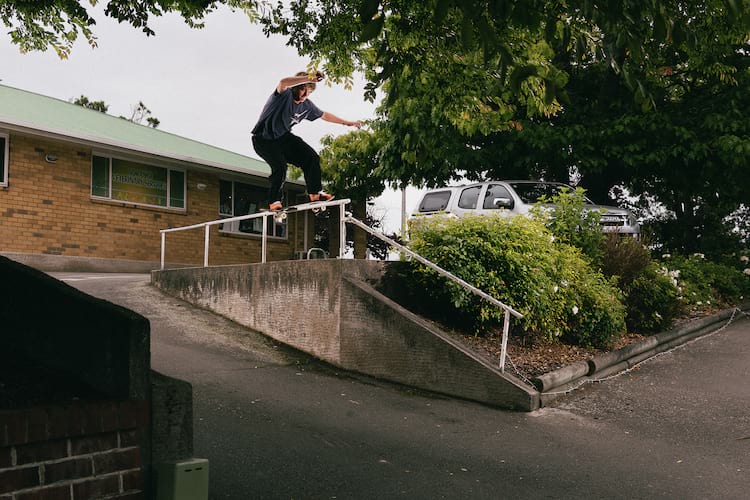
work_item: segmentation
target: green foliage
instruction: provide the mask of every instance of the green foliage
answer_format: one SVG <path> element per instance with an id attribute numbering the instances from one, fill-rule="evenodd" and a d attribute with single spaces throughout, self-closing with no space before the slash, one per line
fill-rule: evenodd
<path id="1" fill-rule="evenodd" d="M 607 234 L 604 239 L 602 245 L 602 255 L 600 269 L 606 277 L 616 277 L 619 289 L 626 290 L 635 279 L 644 272 L 651 262 L 650 252 L 647 247 L 635 238 L 621 236 L 617 234 Z"/>
<path id="2" fill-rule="evenodd" d="M 629 332 L 645 334 L 659 332 L 669 327 L 682 310 L 677 288 L 673 283 L 670 277 L 657 271 L 657 266 L 652 262 L 649 250 L 640 242 L 633 238 L 611 234 L 604 238 L 602 249 L 602 257 L 600 267 L 604 275 L 616 279 L 618 288 L 624 293 L 626 310 L 626 323 Z"/>
<path id="3" fill-rule="evenodd" d="M 70 101 L 74 104 L 103 113 L 107 113 L 108 109 L 108 105 L 102 100 L 98 101 L 93 101 L 88 99 L 85 95 L 81 95 L 81 96 Z"/>
<path id="4" fill-rule="evenodd" d="M 131 114 L 130 118 L 120 117 L 137 124 L 142 124 L 145 119 L 148 126 L 154 128 L 158 128 L 160 121 L 158 118 L 151 116 L 152 114 L 151 110 L 140 100 L 137 105 L 133 105 L 131 109 Z"/>
<path id="5" fill-rule="evenodd" d="M 750 277 L 745 275 L 739 266 L 731 266 L 706 260 L 702 254 L 695 254 L 689 257 L 679 256 L 666 256 L 663 261 L 662 273 L 670 277 L 679 290 L 682 303 L 690 310 L 703 310 L 737 304 L 741 300 L 750 294 Z"/>
<path id="6" fill-rule="evenodd" d="M 145 119 L 147 124 L 153 128 L 158 128 L 160 121 L 158 118 L 151 116 L 152 112 L 148 109 L 142 101 L 139 101 L 137 105 L 133 105 L 130 118 L 121 115 L 120 118 L 125 119 L 134 123 L 142 124 Z M 81 97 L 70 99 L 72 103 L 98 112 L 107 113 L 109 107 L 103 100 L 97 101 L 93 101 L 84 95 L 79 96 Z"/>
<path id="7" fill-rule="evenodd" d="M 378 155 L 382 140 L 378 133 L 365 130 L 357 130 L 336 137 L 328 136 L 324 137 L 322 141 L 323 148 L 320 153 L 322 177 L 329 191 L 358 200 L 366 200 L 370 198 L 379 196 L 385 188 L 385 181 L 379 173 L 378 164 Z"/>
<path id="8" fill-rule="evenodd" d="M 610 348 L 626 329 L 624 320 L 626 313 L 622 295 L 615 285 L 615 281 L 606 279 L 570 248 L 558 243 L 557 250 L 562 255 L 558 264 L 562 267 L 559 272 L 567 274 L 567 279 L 563 278 L 563 283 L 567 282 L 573 299 L 568 299 L 567 304 L 573 314 L 568 314 L 567 322 L 561 336 L 563 340 L 571 344 L 601 348 Z"/>
<path id="9" fill-rule="evenodd" d="M 750 184 L 750 125 L 743 111 L 750 106 L 750 53 L 747 49 L 750 36 L 746 21 L 739 21 L 732 9 L 714 2 L 690 2 L 679 17 L 693 23 L 693 34 L 688 36 L 674 25 L 673 33 L 677 51 L 650 40 L 643 46 L 650 54 L 650 62 L 637 65 L 621 56 L 640 77 L 640 81 L 655 107 L 646 110 L 632 99 L 632 86 L 615 72 L 609 61 L 594 59 L 569 67 L 567 86 L 570 102 L 561 113 L 547 119 L 536 118 L 523 121 L 523 132 L 516 134 L 494 134 L 480 143 L 486 154 L 503 158 L 503 164 L 490 170 L 489 177 L 541 177 L 566 181 L 572 168 L 581 175 L 580 183 L 594 200 L 602 202 L 608 199 L 613 186 L 625 186 L 630 194 L 639 198 L 633 207 L 649 218 L 655 243 L 678 253 L 700 252 L 713 257 L 736 247 L 750 218 L 746 210 L 746 186 Z M 655 220 L 648 211 L 655 201 L 662 205 L 665 215 Z M 731 225 L 725 223 L 727 217 L 732 217 Z M 699 14 L 711 11 L 711 17 Z"/>
<path id="10" fill-rule="evenodd" d="M 596 120 L 600 111 L 615 117 L 624 115 L 618 108 L 625 102 L 640 114 L 662 104 L 665 96 L 678 96 L 696 82 L 710 79 L 728 85 L 737 80 L 738 66 L 731 59 L 748 39 L 750 4 L 723 0 L 628 2 L 477 1 L 435 0 L 416 2 L 407 0 L 292 0 L 260 13 L 265 32 L 283 34 L 300 53 L 325 67 L 325 73 L 341 79 L 360 69 L 370 82 L 365 96 L 372 99 L 379 88 L 385 97 L 380 112 L 386 137 L 381 157 L 384 171 L 392 181 L 433 186 L 452 180 L 460 169 L 471 179 L 482 177 L 487 171 L 503 171 L 499 178 L 526 177 L 532 168 L 546 168 L 546 156 L 562 157 L 570 153 L 570 138 L 576 139 L 576 131 L 563 127 L 545 130 L 546 137 L 534 134 L 546 149 L 541 161 L 528 161 L 523 176 L 509 176 L 508 155 L 499 154 L 494 141 L 525 139 L 527 128 L 552 120 L 562 112 L 572 111 L 586 118 L 593 102 L 598 109 L 590 116 Z M 580 163 L 572 162 L 545 178 L 567 181 L 569 167 Z M 582 120 L 581 129 L 594 138 L 601 130 Z M 591 78 L 590 67 L 605 77 Z M 594 193 L 606 195 L 611 184 Z M 682 79 L 692 70 L 696 80 Z M 604 145 L 600 136 L 593 149 Z M 533 153 L 535 144 L 523 143 Z M 640 127 L 641 136 L 650 128 Z"/>
<path id="11" fill-rule="evenodd" d="M 375 218 L 367 209 L 367 201 L 380 195 L 385 187 L 385 182 L 378 167 L 378 154 L 382 140 L 378 131 L 357 130 L 337 137 L 327 136 L 322 139 L 323 148 L 320 152 L 322 176 L 328 191 L 337 194 L 340 198 L 344 197 L 352 199 L 352 207 L 353 215 L 370 227 L 378 229 L 382 228 L 382 221 Z M 371 256 L 380 259 L 386 259 L 389 253 L 389 247 L 381 240 L 371 235 L 360 235 L 361 241 L 355 244 L 355 255 L 359 256 L 358 246 L 366 244 Z M 353 227 L 350 224 L 347 228 L 347 244 L 358 239 Z M 320 237 L 320 244 L 328 246 L 327 230 Z"/>
<path id="12" fill-rule="evenodd" d="M 478 217 L 450 218 L 430 218 L 412 227 L 411 248 L 428 259 L 524 314 L 521 324 L 523 329 L 553 339 L 600 347 L 609 346 L 624 330 L 624 308 L 620 302 L 618 290 L 599 273 L 593 270 L 577 249 L 561 243 L 553 243 L 553 236 L 540 222 L 524 217 Z M 482 333 L 500 324 L 503 314 L 501 310 L 415 262 L 409 278 L 434 310 L 442 311 L 442 319 Z"/>
<path id="13" fill-rule="evenodd" d="M 6 27 L 10 28 L 9 34 L 13 43 L 19 46 L 21 52 L 54 49 L 60 58 L 67 58 L 80 33 L 92 47 L 96 47 L 96 38 L 92 27 L 97 23 L 87 10 L 85 4 L 96 5 L 98 0 L 64 0 L 44 1 L 9 0 L 0 3 L 0 19 Z M 105 15 L 121 22 L 126 22 L 141 30 L 148 36 L 156 34 L 149 26 L 150 19 L 171 12 L 178 12 L 188 25 L 195 28 L 201 28 L 203 17 L 214 10 L 220 3 L 244 10 L 253 18 L 257 2 L 253 0 L 222 0 L 216 1 L 194 0 L 106 0 Z"/>
<path id="14" fill-rule="evenodd" d="M 596 266 L 601 262 L 602 245 L 605 237 L 601 229 L 601 214 L 597 211 L 585 209 L 587 202 L 584 189 L 579 187 L 572 190 L 564 188 L 557 194 L 551 197 L 544 196 L 532 209 L 533 213 L 542 220 L 556 238 L 562 243 L 574 246 L 581 250 Z"/>
<path id="15" fill-rule="evenodd" d="M 642 271 L 629 283 L 624 286 L 626 297 L 627 314 L 626 321 L 629 332 L 645 334 L 656 333 L 667 329 L 682 310 L 677 288 L 673 283 L 670 277 L 657 271 L 656 265 L 650 265 Z"/>

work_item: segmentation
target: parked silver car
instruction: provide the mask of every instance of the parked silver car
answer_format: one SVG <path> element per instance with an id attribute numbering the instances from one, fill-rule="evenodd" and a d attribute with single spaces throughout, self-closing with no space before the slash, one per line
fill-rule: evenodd
<path id="1" fill-rule="evenodd" d="M 575 189 L 562 183 L 524 180 L 512 181 L 489 181 L 462 186 L 448 187 L 429 190 L 423 196 L 412 217 L 417 217 L 441 214 L 461 217 L 467 214 L 496 214 L 504 216 L 517 215 L 528 215 L 531 208 L 543 196 L 551 197 L 557 195 L 562 188 Z M 601 223 L 603 232 L 613 232 L 636 237 L 640 237 L 640 226 L 635 218 L 628 210 L 610 206 L 597 205 L 588 200 L 587 209 L 600 211 Z"/>

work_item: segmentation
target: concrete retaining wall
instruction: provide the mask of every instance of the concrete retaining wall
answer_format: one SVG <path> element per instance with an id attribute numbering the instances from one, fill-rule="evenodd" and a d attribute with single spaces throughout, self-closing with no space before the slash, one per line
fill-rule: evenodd
<path id="1" fill-rule="evenodd" d="M 132 311 L 86 294 L 46 274 L 0 255 L 0 317 L 3 325 L 0 329 L 0 499 L 51 498 L 149 498 L 151 465 L 156 462 L 189 458 L 192 453 L 192 389 L 190 384 L 150 371 L 150 324 L 146 318 Z"/>
<path id="2" fill-rule="evenodd" d="M 446 335 L 378 292 L 376 287 L 388 263 L 371 261 L 332 260 L 291 261 L 233 266 L 152 271 L 152 283 L 165 292 L 217 313 L 339 367 L 414 387 L 509 409 L 532 411 L 539 407 L 539 393 L 476 357 Z"/>

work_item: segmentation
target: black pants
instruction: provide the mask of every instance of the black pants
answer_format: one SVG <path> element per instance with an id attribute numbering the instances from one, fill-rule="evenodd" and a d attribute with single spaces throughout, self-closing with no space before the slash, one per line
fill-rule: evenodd
<path id="1" fill-rule="evenodd" d="M 288 133 L 276 140 L 269 140 L 256 136 L 252 137 L 253 146 L 258 155 L 271 166 L 270 184 L 268 194 L 268 202 L 283 201 L 283 188 L 286 177 L 288 164 L 294 165 L 302 169 L 304 176 L 308 193 L 312 194 L 317 193 L 322 189 L 320 165 L 320 157 L 314 149 L 293 133 Z"/>

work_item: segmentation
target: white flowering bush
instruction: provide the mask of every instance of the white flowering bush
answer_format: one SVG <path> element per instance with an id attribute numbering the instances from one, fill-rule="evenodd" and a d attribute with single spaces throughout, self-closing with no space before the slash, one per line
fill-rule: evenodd
<path id="1" fill-rule="evenodd" d="M 555 240 L 541 222 L 523 217 L 508 218 L 475 216 L 456 219 L 433 218 L 412 229 L 410 248 L 447 270 L 516 309 L 524 315 L 520 325 L 526 331 L 575 344 L 599 347 L 609 347 L 625 330 L 625 311 L 619 290 L 597 270 L 593 269 L 578 249 Z M 483 334 L 502 324 L 503 311 L 424 266 L 415 262 L 409 271 L 407 280 L 443 321 Z"/>
<path id="2" fill-rule="evenodd" d="M 735 304 L 749 296 L 750 292 L 750 280 L 742 274 L 750 274 L 741 269 L 743 261 L 741 256 L 739 260 L 741 265 L 737 266 L 722 264 L 706 260 L 702 254 L 694 254 L 688 257 L 678 256 L 670 256 L 662 260 L 661 264 L 660 273 L 670 279 L 677 288 L 679 299 L 685 307 L 691 310 L 706 310 Z"/>

